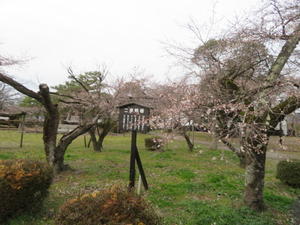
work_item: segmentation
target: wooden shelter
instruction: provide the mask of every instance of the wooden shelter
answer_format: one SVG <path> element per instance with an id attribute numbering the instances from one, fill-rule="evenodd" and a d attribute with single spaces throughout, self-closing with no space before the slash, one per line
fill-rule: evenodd
<path id="1" fill-rule="evenodd" d="M 14 105 L 8 105 L 5 107 L 0 109 L 0 128 L 18 128 L 25 118 L 25 116 L 29 113 L 27 113 L 25 108 Z"/>
<path id="2" fill-rule="evenodd" d="M 0 112 L 0 127 L 3 128 L 18 128 L 23 121 L 26 115 L 26 112 L 14 113 L 12 114 L 8 113 Z"/>
<path id="3" fill-rule="evenodd" d="M 9 113 L 9 111 L 5 112 L 0 111 L 0 129 L 6 129 L 4 130 L 11 129 L 17 129 L 19 130 L 21 134 L 20 141 L 20 146 L 22 149 L 23 143 L 24 132 L 25 124 L 25 120 L 26 112 L 13 113 Z"/>

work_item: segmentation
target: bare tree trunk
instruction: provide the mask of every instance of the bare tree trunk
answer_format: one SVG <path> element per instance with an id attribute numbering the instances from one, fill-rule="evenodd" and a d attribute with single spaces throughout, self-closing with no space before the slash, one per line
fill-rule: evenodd
<path id="1" fill-rule="evenodd" d="M 58 173 L 66 169 L 67 168 L 64 164 L 64 156 L 68 146 L 72 143 L 72 141 L 76 139 L 79 136 L 89 131 L 94 124 L 93 122 L 91 123 L 89 123 L 82 125 L 79 126 L 70 132 L 62 136 L 54 150 L 53 153 L 54 156 L 51 162 L 51 164 L 53 167 L 54 173 Z"/>
<path id="2" fill-rule="evenodd" d="M 64 163 L 64 157 L 66 149 L 66 146 L 64 149 L 64 146 L 57 146 L 54 150 L 54 156 L 51 163 L 54 173 L 55 174 L 57 174 L 67 169 L 66 165 Z"/>
<path id="3" fill-rule="evenodd" d="M 55 174 L 56 174 L 62 171 L 66 168 L 64 164 L 64 158 L 65 152 L 67 148 L 72 142 L 75 139 L 79 136 L 89 131 L 94 124 L 97 119 L 98 118 L 94 118 L 92 122 L 79 126 L 73 130 L 62 136 L 57 144 L 57 133 L 59 121 L 59 113 L 57 104 L 53 104 L 52 100 L 50 95 L 48 86 L 44 84 L 41 84 L 39 93 L 42 97 L 42 101 L 43 105 L 47 111 L 45 115 L 43 134 L 44 146 L 47 160 L 50 166 L 52 166 Z"/>
<path id="4" fill-rule="evenodd" d="M 187 131 L 183 131 L 182 134 L 185 139 L 188 146 L 190 152 L 191 151 L 192 152 L 194 148 L 194 144 L 191 142 L 190 138 L 186 132 Z"/>
<path id="5" fill-rule="evenodd" d="M 103 149 L 103 143 L 105 138 L 108 134 L 110 129 L 108 130 L 102 130 L 101 134 L 100 135 L 98 140 L 100 148 Z"/>
<path id="6" fill-rule="evenodd" d="M 245 181 L 245 188 L 244 201 L 247 206 L 256 211 L 262 211 L 266 208 L 265 207 L 263 199 L 264 179 L 265 175 L 265 168 L 266 154 L 267 144 L 265 144 L 261 143 L 261 147 L 257 150 L 259 151 L 253 151 L 252 150 L 251 155 L 247 156 L 246 162 Z"/>
<path id="7" fill-rule="evenodd" d="M 99 145 L 96 135 L 96 129 L 94 126 L 89 132 L 91 140 L 93 146 L 93 150 L 99 152 L 101 152 L 102 148 L 103 147 Z"/>
<path id="8" fill-rule="evenodd" d="M 54 164 L 55 158 L 55 154 L 57 135 L 57 130 L 59 119 L 58 114 L 56 115 L 50 115 L 47 113 L 45 113 L 44 125 L 43 132 L 43 136 L 44 148 L 46 156 L 46 159 L 50 166 L 53 166 Z"/>
<path id="9" fill-rule="evenodd" d="M 59 116 L 58 105 L 53 103 L 51 100 L 50 92 L 49 91 L 49 87 L 45 84 L 41 84 L 39 87 L 40 91 L 39 93 L 42 98 L 41 102 L 45 108 L 46 109 L 44 122 L 43 133 L 44 148 L 46 156 L 47 161 L 49 165 L 53 167 L 54 173 L 57 173 L 63 170 L 63 160 L 60 159 L 64 157 L 64 153 L 61 152 L 57 146 L 57 133 L 59 121 Z"/>
<path id="10" fill-rule="evenodd" d="M 96 127 L 93 127 L 89 132 L 89 133 L 91 137 L 91 142 L 93 143 L 93 147 L 94 151 L 98 151 L 101 152 L 103 148 L 103 142 L 105 138 L 113 127 L 114 127 L 115 123 L 112 119 L 104 119 L 106 120 Z M 97 138 L 98 135 L 98 140 Z"/>

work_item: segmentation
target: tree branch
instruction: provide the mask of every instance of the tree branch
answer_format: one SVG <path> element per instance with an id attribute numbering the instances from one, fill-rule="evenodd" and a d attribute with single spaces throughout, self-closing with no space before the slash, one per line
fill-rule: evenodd
<path id="1" fill-rule="evenodd" d="M 229 142 L 223 138 L 219 139 L 223 142 L 222 143 L 226 145 L 229 149 L 235 153 L 239 153 L 239 150 L 238 150 Z"/>
<path id="2" fill-rule="evenodd" d="M 270 119 L 270 126 L 274 128 L 276 127 L 279 122 L 283 121 L 283 120 L 287 114 L 288 115 L 293 112 L 297 109 L 300 108 L 300 97 L 292 96 L 280 103 L 276 106 L 271 109 L 269 113 Z"/>
<path id="3" fill-rule="evenodd" d="M 58 146 L 62 147 L 67 146 L 72 143 L 72 141 L 78 137 L 79 136 L 89 131 L 97 122 L 99 118 L 99 115 L 98 115 L 94 117 L 91 122 L 87 123 L 83 125 L 81 125 L 75 128 L 75 129 L 64 135 L 63 135 L 59 141 Z"/>
<path id="4" fill-rule="evenodd" d="M 77 82 L 87 93 L 89 93 L 89 89 L 78 79 L 76 77 L 73 72 L 73 71 L 69 66 L 68 70 L 68 74 L 69 72 L 70 78 L 71 78 Z"/>
<path id="5" fill-rule="evenodd" d="M 59 98 L 59 102 L 63 102 L 61 103 L 72 105 L 72 104 L 75 105 L 81 105 L 84 103 L 77 101 L 68 101 L 60 99 Z"/>
<path id="6" fill-rule="evenodd" d="M 37 93 L 31 90 L 24 86 L 20 83 L 9 77 L 1 73 L 0 74 L 0 81 L 7 84 L 8 85 L 12 87 L 21 93 L 35 99 L 41 103 L 43 103 L 43 100 L 41 96 Z"/>
<path id="7" fill-rule="evenodd" d="M 278 56 L 275 61 L 272 65 L 267 75 L 266 81 L 271 82 L 275 81 L 279 76 L 284 66 L 293 52 L 297 46 L 300 40 L 300 24 L 298 24 L 295 30 L 293 35 L 286 41 L 281 50 Z"/>

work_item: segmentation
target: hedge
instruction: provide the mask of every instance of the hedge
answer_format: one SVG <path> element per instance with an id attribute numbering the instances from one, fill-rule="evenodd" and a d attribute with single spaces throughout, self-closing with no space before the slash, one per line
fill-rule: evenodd
<path id="1" fill-rule="evenodd" d="M 0 197 L 1 201 L 0 208 L 0 223 L 4 221 L 8 218 L 26 211 L 37 211 L 41 206 L 43 201 L 48 193 L 48 189 L 52 183 L 53 175 L 52 170 L 47 164 L 35 161 L 19 159 L 17 160 L 0 160 Z"/>
<path id="2" fill-rule="evenodd" d="M 276 178 L 277 178 L 288 185 L 293 187 L 300 188 L 300 161 L 289 162 L 287 161 L 280 161 L 277 165 L 277 171 Z"/>
<path id="3" fill-rule="evenodd" d="M 62 205 L 56 218 L 56 225 L 63 225 L 113 225 L 131 224 L 134 225 L 156 225 L 160 224 L 160 219 L 152 208 L 143 198 L 128 190 L 119 186 L 113 186 L 112 188 L 83 195 L 68 201 L 63 205 Z"/>

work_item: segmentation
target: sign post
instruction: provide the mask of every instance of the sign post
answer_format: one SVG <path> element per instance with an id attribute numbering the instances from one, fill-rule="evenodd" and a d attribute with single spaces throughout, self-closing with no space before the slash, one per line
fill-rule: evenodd
<path id="1" fill-rule="evenodd" d="M 135 184 L 135 172 L 136 174 L 135 167 L 135 162 L 137 162 L 138 169 L 140 174 L 143 185 L 146 191 L 147 190 L 149 189 L 145 174 L 143 168 L 141 160 L 138 152 L 137 143 L 137 131 L 133 129 L 132 128 L 131 137 L 131 146 L 130 165 L 129 186 L 129 190 L 133 190 L 131 189 L 134 188 Z"/>
<path id="2" fill-rule="evenodd" d="M 23 139 L 24 135 L 25 121 L 25 115 L 27 114 L 23 114 L 22 117 L 21 124 L 20 122 L 21 130 L 21 135 L 20 144 L 20 148 L 24 147 L 23 146 Z"/>

